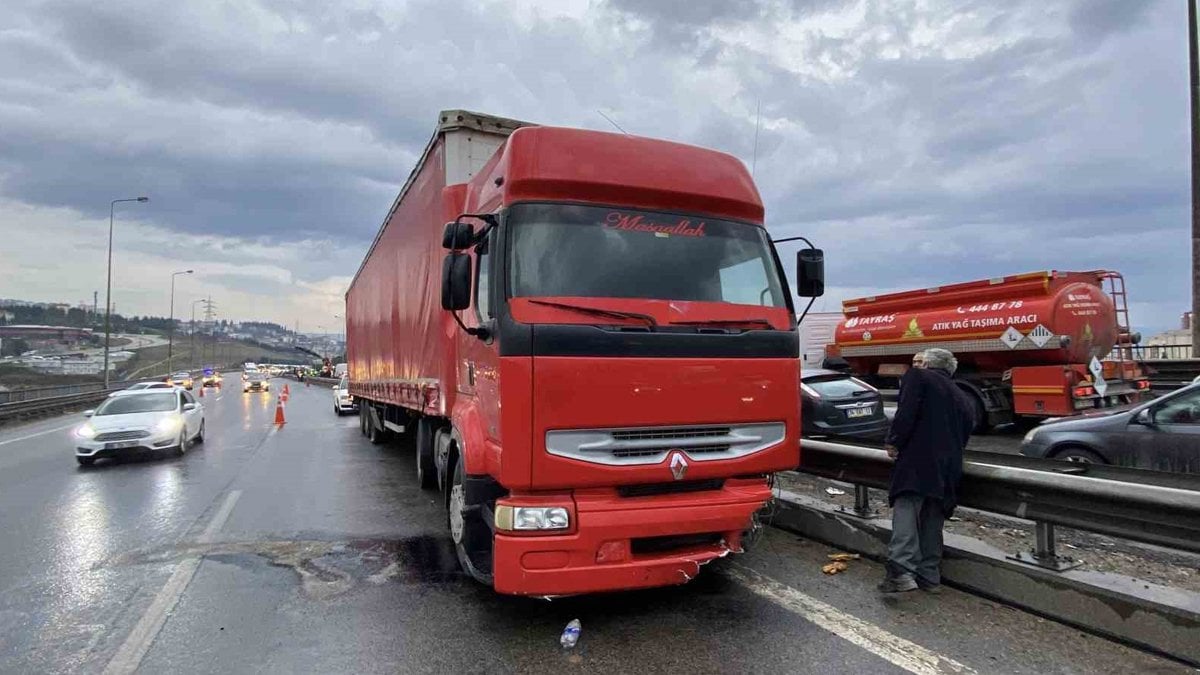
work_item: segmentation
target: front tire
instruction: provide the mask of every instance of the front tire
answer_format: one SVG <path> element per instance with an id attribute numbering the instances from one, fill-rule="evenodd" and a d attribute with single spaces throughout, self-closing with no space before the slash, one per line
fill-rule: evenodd
<path id="1" fill-rule="evenodd" d="M 1070 446 L 1054 452 L 1053 458 L 1057 460 L 1085 464 L 1107 464 L 1107 461 L 1097 453 L 1087 448 L 1076 446 Z"/>
<path id="2" fill-rule="evenodd" d="M 492 565 L 492 544 L 490 530 L 478 515 L 479 505 L 470 505 L 466 504 L 465 471 L 463 459 L 460 453 L 456 458 L 450 481 L 447 505 L 449 527 L 456 554 L 461 568 L 476 581 L 489 586 L 493 584 Z"/>

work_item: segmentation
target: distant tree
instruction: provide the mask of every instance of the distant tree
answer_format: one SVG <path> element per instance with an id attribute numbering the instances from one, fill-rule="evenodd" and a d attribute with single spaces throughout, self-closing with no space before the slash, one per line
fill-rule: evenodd
<path id="1" fill-rule="evenodd" d="M 17 337 L 12 339 L 6 339 L 0 342 L 0 356 L 16 356 L 30 350 L 30 345 L 24 340 Z"/>

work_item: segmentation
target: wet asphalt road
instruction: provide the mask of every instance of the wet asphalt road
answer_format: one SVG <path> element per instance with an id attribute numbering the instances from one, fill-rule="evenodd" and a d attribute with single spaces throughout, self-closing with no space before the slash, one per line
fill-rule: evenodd
<path id="1" fill-rule="evenodd" d="M 205 396 L 208 440 L 183 457 L 100 463 L 90 469 L 77 468 L 71 456 L 70 425 L 83 420 L 73 415 L 0 431 L 0 672 L 96 672 L 137 668 L 146 673 L 277 672 L 689 672 L 952 672 L 956 666 L 983 672 L 1116 672 L 1185 670 L 1172 663 L 955 591 L 882 600 L 872 588 L 882 572 L 877 565 L 861 560 L 837 577 L 819 573 L 829 548 L 772 530 L 752 553 L 711 566 L 689 585 L 652 591 L 544 601 L 497 596 L 459 573 L 435 495 L 416 488 L 411 452 L 400 446 L 374 447 L 358 434 L 356 417 L 334 417 L 329 390 L 293 385 L 286 426 L 275 431 L 273 397 L 232 391 Z M 581 644 L 572 652 L 559 649 L 557 635 L 572 617 L 583 621 Z"/>

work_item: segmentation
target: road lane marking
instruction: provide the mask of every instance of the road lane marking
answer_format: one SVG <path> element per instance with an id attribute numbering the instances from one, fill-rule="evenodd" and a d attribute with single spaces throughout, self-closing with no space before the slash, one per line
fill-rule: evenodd
<path id="1" fill-rule="evenodd" d="M 732 565 L 723 572 L 758 595 L 798 615 L 845 640 L 909 672 L 924 675 L 939 675 L 945 673 L 976 673 L 972 668 L 893 634 L 875 625 L 853 616 L 788 586 L 740 565 Z"/>
<path id="2" fill-rule="evenodd" d="M 182 560 L 171 576 L 103 671 L 104 675 L 115 675 L 135 672 L 175 606 L 194 576 L 202 560 L 201 555 Z M 240 489 L 230 492 L 217 512 L 199 537 L 199 543 L 209 543 L 229 517 L 241 494 Z"/>
<path id="3" fill-rule="evenodd" d="M 0 441 L 0 446 L 27 440 L 59 431 L 71 428 L 81 423 L 78 422 L 62 426 L 16 438 Z"/>

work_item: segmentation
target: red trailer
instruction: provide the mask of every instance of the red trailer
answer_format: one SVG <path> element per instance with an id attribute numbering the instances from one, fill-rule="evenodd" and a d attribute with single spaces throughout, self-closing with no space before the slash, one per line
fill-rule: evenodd
<path id="1" fill-rule="evenodd" d="M 914 353 L 936 346 L 954 351 L 960 365 L 955 381 L 974 399 L 982 428 L 1011 421 L 1016 416 L 1046 417 L 1072 415 L 1085 409 L 1137 402 L 1150 383 L 1130 357 L 1128 348 L 1140 338 L 1129 332 L 1124 281 L 1119 273 L 1108 271 L 1073 272 L 1044 271 L 844 301 L 842 320 L 828 355 L 842 357 L 857 374 L 875 380 L 900 377 L 910 365 Z"/>
<path id="2" fill-rule="evenodd" d="M 685 583 L 707 561 L 739 550 L 757 512 L 771 497 L 769 474 L 798 465 L 799 405 L 796 321 L 784 273 L 765 230 L 760 198 L 742 162 L 722 153 L 660 140 L 574 129 L 540 127 L 463 111 L 442 112 L 435 133 L 402 189 L 346 295 L 350 391 L 360 404 L 362 430 L 376 443 L 393 434 L 415 434 L 419 482 L 441 493 L 460 563 L 474 577 L 503 593 L 546 596 Z M 799 273 L 802 293 L 819 293 L 821 269 L 807 253 Z"/>

